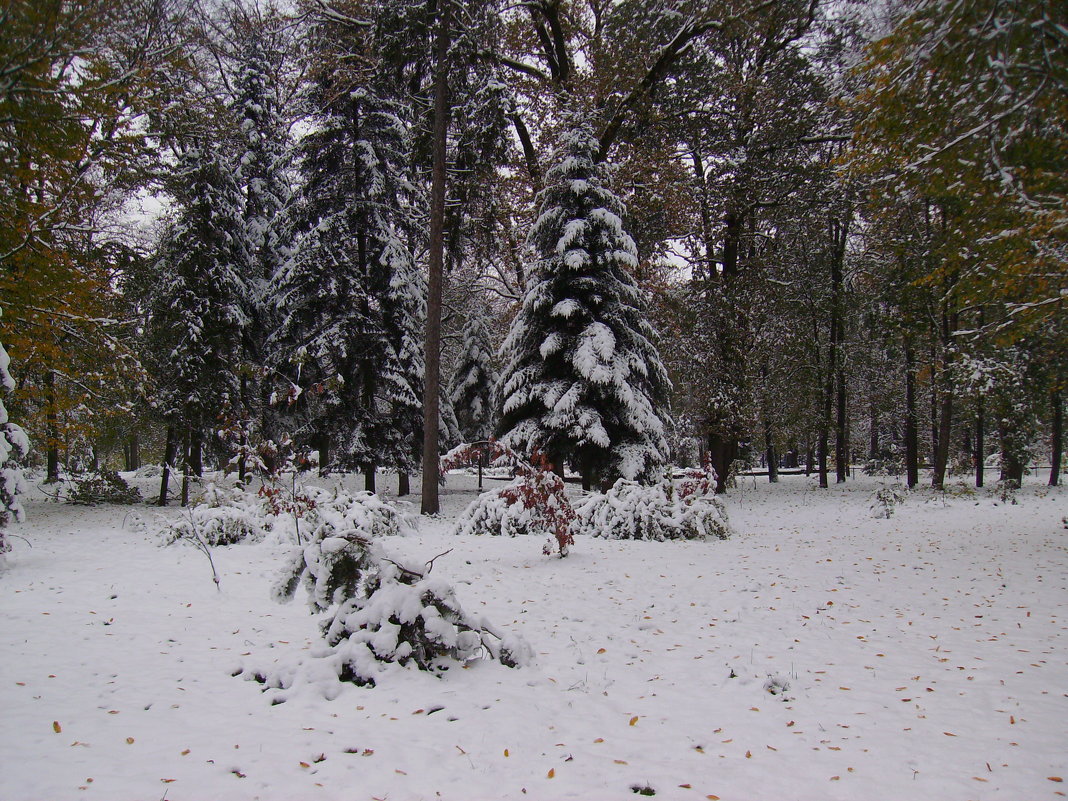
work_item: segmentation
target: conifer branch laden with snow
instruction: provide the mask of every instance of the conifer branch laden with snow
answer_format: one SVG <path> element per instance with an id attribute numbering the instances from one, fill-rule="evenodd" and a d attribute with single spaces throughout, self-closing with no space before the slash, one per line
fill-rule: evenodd
<path id="1" fill-rule="evenodd" d="M 655 344 L 657 336 L 644 314 L 645 298 L 629 272 L 638 265 L 635 244 L 623 227 L 624 206 L 610 188 L 609 168 L 596 162 L 597 141 L 590 123 L 572 115 L 539 199 L 540 214 L 529 237 L 538 257 L 529 287 L 503 347 L 507 364 L 500 385 L 501 420 L 498 426 L 502 442 L 524 453 L 543 451 L 559 470 L 566 459 L 583 475 L 585 485 L 623 478 L 642 481 L 653 480 L 670 455 L 666 434 L 668 378 Z"/>
<path id="2" fill-rule="evenodd" d="M 449 583 L 429 576 L 440 553 L 421 566 L 409 565 L 387 554 L 380 541 L 383 535 L 398 533 L 402 521 L 396 510 L 371 493 L 336 492 L 331 500 L 322 489 L 308 488 L 317 499 L 310 526 L 310 543 L 293 550 L 274 590 L 275 600 L 288 601 L 304 585 L 312 612 L 327 612 L 322 625 L 324 640 L 313 649 L 309 660 L 276 665 L 270 670 L 247 668 L 238 673 L 274 689 L 273 703 L 281 703 L 302 685 L 313 684 L 328 698 L 335 698 L 344 682 L 373 687 L 389 670 L 388 665 L 411 666 L 440 675 L 451 667 L 486 657 L 511 668 L 527 664 L 533 656 L 530 647 L 522 640 L 463 610 Z"/>

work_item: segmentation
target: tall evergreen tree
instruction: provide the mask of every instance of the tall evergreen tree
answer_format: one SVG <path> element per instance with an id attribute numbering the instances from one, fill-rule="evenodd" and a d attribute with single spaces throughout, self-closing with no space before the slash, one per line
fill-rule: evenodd
<path id="1" fill-rule="evenodd" d="M 242 194 L 234 178 L 234 168 L 215 144 L 199 143 L 182 154 L 171 184 L 177 210 L 162 242 L 156 268 L 158 278 L 148 333 L 148 358 L 160 384 L 157 403 L 169 427 L 167 455 L 160 501 L 166 503 L 167 469 L 175 463 L 176 436 L 186 436 L 187 456 L 199 463 L 200 444 L 225 410 L 236 402 L 239 388 L 237 374 L 241 331 L 248 321 L 241 304 L 246 292 L 240 268 L 249 260 L 240 234 L 244 215 Z"/>
<path id="2" fill-rule="evenodd" d="M 415 333 L 422 319 L 422 285 L 408 247 L 409 194 L 407 109 L 391 98 L 388 70 L 373 77 L 351 65 L 372 59 L 376 40 L 372 34 L 354 35 L 350 27 L 327 18 L 318 22 L 311 39 L 322 59 L 312 81 L 308 98 L 314 107 L 313 129 L 300 144 L 304 196 L 297 213 L 302 231 L 290 262 L 281 270 L 277 286 L 285 317 L 277 339 L 290 358 L 301 362 L 306 379 L 326 388 L 319 413 L 308 424 L 319 441 L 321 459 L 332 450 L 335 465 L 364 470 L 370 490 L 378 465 L 414 468 L 410 440 L 420 420 L 414 398 L 421 390 L 421 377 L 411 365 Z"/>
<path id="3" fill-rule="evenodd" d="M 542 450 L 559 471 L 566 459 L 583 474 L 584 484 L 618 478 L 650 480 L 669 457 L 665 426 L 669 382 L 655 345 L 656 334 L 645 317 L 643 296 L 629 272 L 637 266 L 637 250 L 622 226 L 623 205 L 610 188 L 609 168 L 596 160 L 598 141 L 589 122 L 575 116 L 569 119 L 539 200 L 540 214 L 529 236 L 538 258 L 522 305 L 503 347 L 508 362 L 500 385 L 501 419 L 498 428 L 505 443 L 522 451 Z"/>
<path id="4" fill-rule="evenodd" d="M 449 395 L 464 441 L 471 442 L 487 440 L 494 432 L 495 412 L 493 398 L 497 377 L 493 362 L 494 353 L 485 319 L 476 309 L 470 316 L 463 329 L 461 349 L 449 389 Z"/>
<path id="5" fill-rule="evenodd" d="M 229 29 L 233 78 L 230 109 L 238 124 L 234 136 L 238 179 L 244 195 L 244 223 L 242 231 L 248 263 L 242 269 L 246 293 L 242 303 L 247 322 L 242 332 L 240 408 L 236 410 L 245 436 L 253 430 L 261 441 L 273 441 L 278 435 L 279 409 L 271 404 L 271 374 L 266 368 L 268 338 L 281 324 L 279 309 L 271 294 L 275 278 L 289 253 L 289 209 L 292 198 L 289 173 L 291 160 L 290 111 L 286 107 L 292 44 L 286 34 L 287 23 L 271 6 L 264 10 L 236 5 L 230 12 Z M 245 466 L 242 459 L 238 468 L 243 475 Z"/>

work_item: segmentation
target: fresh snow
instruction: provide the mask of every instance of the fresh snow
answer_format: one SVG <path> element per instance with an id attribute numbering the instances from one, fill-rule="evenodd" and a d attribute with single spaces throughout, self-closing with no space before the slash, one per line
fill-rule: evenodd
<path id="1" fill-rule="evenodd" d="M 443 516 L 419 521 L 415 534 L 381 540 L 386 553 L 416 564 L 434 560 L 432 578 L 451 585 L 466 612 L 526 641 L 535 649 L 534 665 L 512 670 L 487 660 L 437 677 L 413 670 L 391 669 L 375 689 L 348 686 L 331 702 L 310 685 L 275 707 L 257 683 L 230 676 L 241 667 L 288 663 L 319 648 L 318 624 L 301 598 L 285 606 L 269 599 L 289 547 L 272 540 L 212 549 L 222 588 L 216 592 L 205 555 L 181 543 L 159 548 L 151 507 L 73 507 L 30 497 L 24 524 L 0 574 L 0 706 L 3 710 L 0 797 L 6 800 L 123 799 L 626 799 L 647 786 L 665 799 L 932 799 L 1054 799 L 1068 790 L 1068 694 L 1068 494 L 1029 479 L 1015 507 L 997 503 L 991 490 L 955 498 L 914 491 L 885 520 L 871 517 L 877 479 L 862 479 L 821 491 L 804 476 L 784 476 L 778 485 L 744 477 L 725 502 L 735 536 L 728 541 L 615 541 L 580 536 L 567 559 L 543 557 L 541 537 L 452 536 L 453 520 L 475 496 L 474 477 L 454 473 L 443 490 Z"/>

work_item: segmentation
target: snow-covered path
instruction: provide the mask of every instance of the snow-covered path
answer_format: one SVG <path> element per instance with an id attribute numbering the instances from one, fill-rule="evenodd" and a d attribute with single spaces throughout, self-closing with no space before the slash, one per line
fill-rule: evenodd
<path id="1" fill-rule="evenodd" d="M 30 504 L 31 522 L 19 530 L 34 546 L 18 545 L 0 578 L 0 710 L 0 799 L 438 799 L 624 799 L 647 787 L 668 799 L 1052 799 L 1067 792 L 1068 710 L 1068 536 L 1068 493 L 1029 486 L 1016 507 L 998 506 L 988 494 L 946 500 L 915 494 L 888 520 L 871 519 L 867 504 L 873 485 L 862 481 L 820 492 L 804 477 L 787 477 L 778 487 L 747 480 L 728 502 L 735 538 L 704 543 L 610 542 L 581 538 L 566 560 L 545 558 L 537 540 L 449 537 L 447 523 L 473 495 L 465 477 L 451 478 L 442 520 L 423 521 L 419 535 L 389 540 L 388 549 L 422 562 L 452 547 L 433 572 L 455 583 L 464 606 L 525 637 L 538 655 L 535 666 L 517 671 L 483 662 L 438 678 L 405 670 L 373 689 L 351 688 L 330 702 L 310 689 L 274 707 L 256 685 L 230 677 L 239 666 L 288 659 L 315 640 L 317 626 L 301 602 L 278 606 L 267 597 L 283 548 L 264 544 L 215 549 L 223 590 L 216 593 L 204 555 L 183 546 L 161 548 L 120 509 Z"/>

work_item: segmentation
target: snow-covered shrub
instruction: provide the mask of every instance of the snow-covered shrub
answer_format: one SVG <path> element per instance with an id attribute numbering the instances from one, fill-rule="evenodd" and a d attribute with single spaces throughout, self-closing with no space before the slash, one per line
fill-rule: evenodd
<path id="1" fill-rule="evenodd" d="M 324 640 L 305 662 L 267 671 L 244 669 L 241 674 L 275 689 L 287 690 L 302 682 L 320 684 L 326 697 L 335 697 L 342 682 L 373 686 L 387 669 L 386 664 L 410 665 L 439 675 L 450 667 L 487 656 L 511 668 L 528 663 L 532 651 L 522 639 L 499 631 L 488 622 L 465 613 L 448 583 L 428 577 L 434 561 L 427 562 L 425 572 L 387 557 L 377 539 L 353 530 L 342 534 L 322 537 L 295 551 L 276 589 L 276 598 L 291 599 L 300 585 L 306 586 L 312 610 L 331 611 L 323 625 Z M 275 695 L 275 702 L 286 700 L 285 692 Z"/>
<path id="2" fill-rule="evenodd" d="M 548 555 L 556 549 L 563 558 L 574 543 L 571 527 L 575 517 L 574 509 L 566 496 L 564 482 L 551 468 L 545 456 L 536 451 L 528 462 L 509 448 L 494 442 L 475 445 L 462 445 L 449 452 L 442 460 L 442 472 L 465 464 L 489 447 L 493 466 L 510 465 L 516 474 L 515 479 L 502 488 L 484 493 L 474 500 L 461 514 L 453 530 L 455 534 L 524 535 L 549 535 L 549 540 L 543 551 Z"/>
<path id="3" fill-rule="evenodd" d="M 412 532 L 412 522 L 398 511 L 394 506 L 384 501 L 374 493 L 362 491 L 352 493 L 340 488 L 329 490 L 316 487 L 308 487 L 303 490 L 311 504 L 305 514 L 302 529 L 312 541 L 356 530 L 367 536 L 375 537 L 394 536 Z"/>
<path id="4" fill-rule="evenodd" d="M 903 474 L 904 470 L 904 465 L 903 458 L 897 454 L 889 454 L 866 460 L 863 464 L 863 471 L 866 476 L 899 476 Z"/>
<path id="5" fill-rule="evenodd" d="M 907 487 L 900 485 L 883 485 L 871 496 L 870 509 L 873 517 L 880 519 L 889 519 L 893 514 L 897 506 L 904 501 L 908 493 Z"/>
<path id="6" fill-rule="evenodd" d="M 73 479 L 67 493 L 66 502 L 77 505 L 96 505 L 105 503 L 124 504 L 134 504 L 142 501 L 141 493 L 137 488 L 131 487 L 117 472 L 109 470 L 100 470 Z"/>
<path id="7" fill-rule="evenodd" d="M 714 494 L 714 486 L 701 489 L 688 483 L 691 479 L 684 480 L 682 487 L 676 489 L 669 479 L 652 485 L 644 485 L 621 479 L 606 493 L 593 495 L 578 507 L 575 527 L 579 532 L 609 539 L 630 539 L 662 541 L 672 539 L 702 539 L 709 538 L 728 539 L 731 533 L 724 508 Z"/>
<path id="8" fill-rule="evenodd" d="M 165 522 L 162 532 L 164 545 L 168 545 L 180 540 L 195 542 L 198 537 L 209 546 L 225 546 L 248 540 L 260 540 L 270 526 L 261 501 L 255 494 L 236 489 L 227 490 L 209 484 L 203 502 L 187 508 L 181 517 Z"/>

